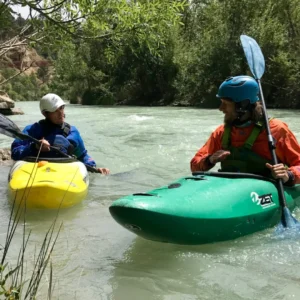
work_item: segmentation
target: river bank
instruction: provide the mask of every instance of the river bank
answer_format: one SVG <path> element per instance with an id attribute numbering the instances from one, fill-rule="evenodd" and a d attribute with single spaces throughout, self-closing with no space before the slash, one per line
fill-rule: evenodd
<path id="1" fill-rule="evenodd" d="M 3 165 L 3 164 L 7 165 L 11 165 L 13 164 L 13 160 L 11 158 L 11 153 L 10 149 L 6 148 L 2 148 L 4 149 L 0 149 L 0 164 Z"/>

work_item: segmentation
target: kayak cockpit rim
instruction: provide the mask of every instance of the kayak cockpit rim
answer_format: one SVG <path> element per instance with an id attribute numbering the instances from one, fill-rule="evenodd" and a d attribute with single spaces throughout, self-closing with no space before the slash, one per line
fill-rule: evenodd
<path id="1" fill-rule="evenodd" d="M 28 156 L 21 160 L 28 162 L 34 162 L 45 161 L 53 163 L 66 163 L 77 162 L 79 161 L 75 158 L 69 157 L 71 158 L 65 157 L 57 157 L 53 158 L 47 157 L 38 156 L 40 157 Z"/>
<path id="2" fill-rule="evenodd" d="M 273 183 L 277 183 L 276 182 L 274 179 L 259 175 L 255 174 L 248 173 L 244 173 L 226 172 L 212 172 L 198 171 L 192 173 L 193 176 L 203 178 L 203 176 L 212 176 L 216 177 L 233 178 L 244 178 L 257 179 L 267 181 L 269 181 Z"/>

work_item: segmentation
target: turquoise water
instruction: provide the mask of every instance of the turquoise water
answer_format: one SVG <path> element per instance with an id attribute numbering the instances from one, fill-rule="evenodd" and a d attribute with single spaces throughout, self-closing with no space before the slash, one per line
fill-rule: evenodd
<path id="1" fill-rule="evenodd" d="M 184 246 L 165 244 L 144 240 L 125 230 L 111 218 L 108 209 L 113 200 L 130 193 L 143 192 L 168 183 L 182 176 L 189 175 L 189 161 L 215 128 L 222 122 L 223 116 L 218 110 L 161 107 L 157 108 L 133 107 L 91 107 L 72 105 L 66 105 L 67 121 L 79 129 L 91 156 L 97 161 L 99 166 L 111 168 L 112 175 L 107 177 L 96 174 L 90 174 L 90 187 L 88 196 L 80 205 L 60 211 L 58 219 L 64 223 L 51 259 L 54 270 L 54 299 L 116 299 L 120 300 L 143 299 L 189 299 L 300 299 L 300 240 L 297 236 L 283 239 L 275 235 L 272 229 L 232 241 L 199 246 Z M 30 211 L 27 215 L 26 227 L 32 231 L 26 259 L 29 270 L 34 256 L 56 214 L 52 211 Z M 0 245 L 4 243 L 6 230 L 10 209 L 6 197 L 7 176 L 10 166 L 1 166 L 0 183 L 1 200 L 0 205 Z M 39 112 L 37 102 L 15 103 L 26 115 L 10 117 L 20 128 L 42 118 Z M 279 118 L 288 123 L 300 142 L 300 128 L 299 111 L 271 110 L 268 114 Z M 21 241 L 22 225 L 19 225 L 9 254 L 12 259 L 17 255 Z M 47 275 L 42 281 L 40 299 L 46 299 Z M 5 136 L 0 136 L 0 147 L 10 146 L 12 139 Z M 296 216 L 300 221 L 300 212 Z"/>

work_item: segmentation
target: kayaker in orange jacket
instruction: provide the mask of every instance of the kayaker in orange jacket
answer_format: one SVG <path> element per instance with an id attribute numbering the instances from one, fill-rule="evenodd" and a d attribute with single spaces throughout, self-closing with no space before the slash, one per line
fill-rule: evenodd
<path id="1" fill-rule="evenodd" d="M 239 172 L 252 173 L 275 178 L 281 178 L 286 185 L 300 184 L 300 147 L 293 133 L 291 132 L 286 123 L 276 119 L 270 119 L 269 122 L 271 133 L 275 141 L 276 153 L 279 163 L 272 166 L 272 158 L 269 148 L 266 130 L 264 125 L 263 108 L 258 98 L 259 88 L 257 83 L 252 77 L 246 76 L 237 76 L 235 77 L 230 77 L 221 84 L 217 96 L 222 101 L 219 110 L 224 113 L 224 124 L 219 126 L 211 135 L 207 142 L 196 154 L 190 162 L 191 172 L 200 171 L 207 171 L 214 167 L 216 163 L 221 162 L 221 171 L 226 172 Z"/>

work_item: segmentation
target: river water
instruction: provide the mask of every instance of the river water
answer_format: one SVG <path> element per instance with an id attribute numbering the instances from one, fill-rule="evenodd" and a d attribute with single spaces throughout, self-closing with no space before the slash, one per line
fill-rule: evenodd
<path id="1" fill-rule="evenodd" d="M 63 225 L 51 259 L 54 273 L 54 299 L 104 299 L 128 300 L 137 299 L 187 299 L 220 299 L 224 300 L 253 299 L 300 299 L 300 237 L 284 238 L 276 236 L 273 229 L 268 230 L 227 242 L 195 246 L 174 245 L 148 241 L 138 237 L 118 225 L 109 214 L 108 207 L 115 199 L 128 194 L 146 191 L 169 183 L 183 176 L 190 175 L 189 162 L 199 147 L 202 146 L 212 131 L 222 122 L 223 116 L 218 110 L 160 107 L 92 107 L 73 105 L 66 105 L 66 120 L 79 129 L 91 156 L 97 161 L 99 166 L 110 168 L 112 175 L 105 177 L 98 174 L 91 174 L 89 194 L 82 204 L 59 211 L 58 223 L 62 221 Z M 34 256 L 57 212 L 37 210 L 27 212 L 26 228 L 32 230 L 26 260 L 29 267 L 32 263 Z M 0 183 L 0 245 L 4 243 L 10 208 L 6 197 L 8 166 L 1 166 Z M 38 108 L 38 102 L 17 103 L 15 105 L 24 111 L 26 115 L 9 117 L 21 128 L 42 118 Z M 299 111 L 270 110 L 269 115 L 279 118 L 288 123 L 300 142 L 300 126 Z M 21 245 L 23 225 L 19 224 L 9 253 L 12 262 Z M 41 283 L 40 299 L 46 299 L 47 275 Z M 0 148 L 9 146 L 13 139 L 0 135 Z M 296 217 L 300 220 L 300 212 L 296 211 Z"/>

